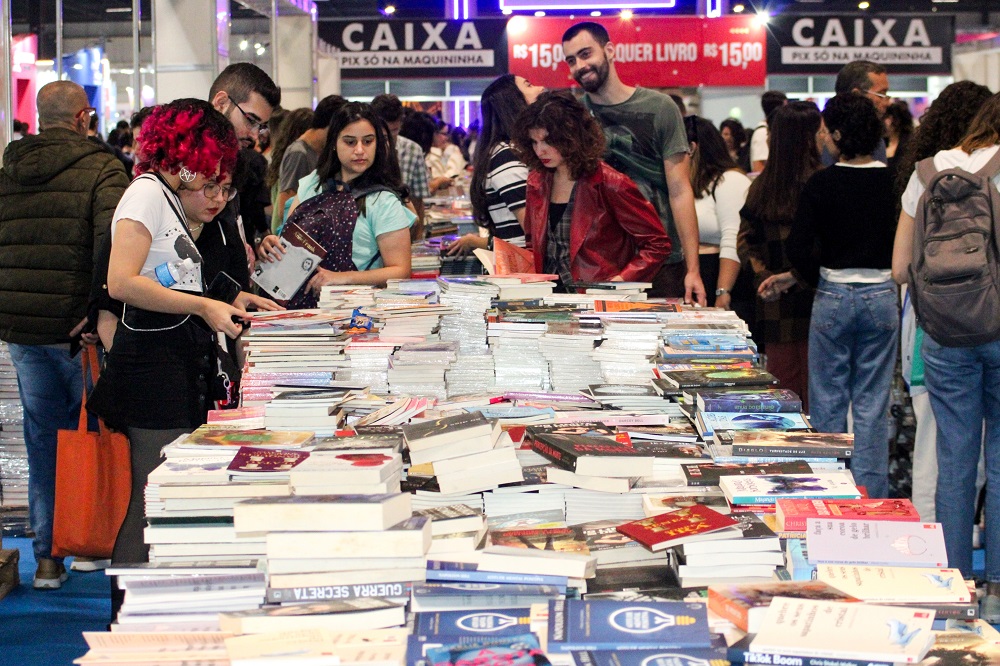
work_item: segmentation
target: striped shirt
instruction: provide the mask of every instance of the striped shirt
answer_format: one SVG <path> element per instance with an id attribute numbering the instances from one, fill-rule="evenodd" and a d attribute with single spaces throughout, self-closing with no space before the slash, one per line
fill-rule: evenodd
<path id="1" fill-rule="evenodd" d="M 528 176 L 528 169 L 515 155 L 509 144 L 500 142 L 491 152 L 489 171 L 485 183 L 488 212 L 494 226 L 493 235 L 520 247 L 524 247 L 525 243 L 524 231 L 513 212 L 524 208 L 526 195 L 526 180 Z"/>

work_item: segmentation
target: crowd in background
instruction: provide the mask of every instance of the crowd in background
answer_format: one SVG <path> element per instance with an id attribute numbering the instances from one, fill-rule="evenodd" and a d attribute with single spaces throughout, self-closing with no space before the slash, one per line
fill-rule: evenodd
<path id="1" fill-rule="evenodd" d="M 234 346 L 249 308 L 314 307 L 323 285 L 380 283 L 410 276 L 410 242 L 421 239 L 428 198 L 452 193 L 468 174 L 473 217 L 484 231 L 453 239 L 444 251 L 454 254 L 493 248 L 496 238 L 530 250 L 536 272 L 554 274 L 561 289 L 586 281 L 652 282 L 650 294 L 734 310 L 746 320 L 771 373 L 799 395 L 819 432 L 855 432 L 854 476 L 873 498 L 888 496 L 889 400 L 902 333 L 903 367 L 918 415 L 913 498 L 924 518 L 944 523 L 951 563 L 970 576 L 978 452 L 984 450 L 987 515 L 1000 513 L 1000 342 L 959 350 L 940 346 L 920 330 L 906 306 L 900 314 L 898 284 L 906 283 L 913 247 L 909 235 L 922 186 L 913 169 L 920 160 L 933 157 L 937 168 L 979 169 L 1000 149 L 1000 97 L 967 80 L 949 85 L 916 124 L 905 102 L 890 98 L 887 71 L 865 60 L 844 66 L 826 108 L 770 90 L 760 99 L 766 119 L 750 131 L 732 117 L 719 124 L 685 113 L 682 100 L 619 80 L 607 31 L 596 23 L 580 23 L 562 37 L 567 66 L 584 95 L 542 90 L 520 76 L 502 75 L 482 95 L 482 121 L 462 129 L 383 94 L 364 104 L 329 95 L 313 109 L 281 110 L 279 89 L 252 64 L 228 67 L 209 92 L 209 101 L 177 100 L 121 121 L 106 141 L 95 135 L 94 115 L 74 91 L 39 91 L 42 134 L 79 131 L 117 164 L 114 208 L 79 244 L 95 254 L 89 300 L 74 290 L 71 311 L 58 324 L 108 349 L 105 377 L 91 401 L 91 409 L 128 434 L 133 448 L 134 502 L 115 550 L 118 561 L 142 561 L 142 486 L 163 444 L 201 424 L 212 402 L 233 403 L 239 373 Z M 311 234 L 327 253 L 319 268 L 293 300 L 280 304 L 252 293 L 249 277 L 257 264 L 282 260 L 281 233 L 290 222 Z M 21 357 L 33 346 L 65 343 L 66 334 L 40 338 L 17 334 L 19 313 L 0 313 L 0 333 L 11 345 L 19 378 L 49 371 Z M 1000 620 L 1000 521 L 986 527 L 988 594 L 983 616 Z M 36 144 L 28 136 L 9 147 L 0 179 L 0 196 L 27 196 L 18 169 L 20 154 Z M 57 587 L 65 572 L 43 540 L 35 545 L 40 564 L 35 587 Z M 234 285 L 227 299 L 212 298 L 222 275 Z M 48 434 L 26 427 L 29 450 Z M 79 409 L 79 386 L 61 411 Z"/>

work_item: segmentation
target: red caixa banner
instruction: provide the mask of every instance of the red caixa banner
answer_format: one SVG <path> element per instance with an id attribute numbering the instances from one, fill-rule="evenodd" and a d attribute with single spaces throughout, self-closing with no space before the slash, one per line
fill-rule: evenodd
<path id="1" fill-rule="evenodd" d="M 709 19 L 697 17 L 643 17 L 626 20 L 616 17 L 589 19 L 600 23 L 607 28 L 614 46 L 617 71 L 625 84 L 656 88 L 666 87 L 721 86 L 764 86 L 766 73 L 766 29 L 752 16 L 732 16 Z M 545 88 L 564 88 L 578 85 L 571 77 L 563 56 L 561 38 L 566 29 L 581 20 L 566 18 L 544 18 L 517 16 L 507 23 L 509 71 Z"/>

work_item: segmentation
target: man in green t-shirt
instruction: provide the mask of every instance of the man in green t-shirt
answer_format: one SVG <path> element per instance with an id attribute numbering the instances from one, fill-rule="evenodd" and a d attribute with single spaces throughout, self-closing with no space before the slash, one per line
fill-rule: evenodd
<path id="1" fill-rule="evenodd" d="M 611 166 L 632 178 L 657 211 L 672 241 L 672 252 L 654 280 L 652 295 L 684 298 L 688 302 L 707 303 L 699 268 L 699 233 L 689 172 L 689 148 L 681 114 L 676 105 L 667 95 L 647 89 L 625 85 L 617 75 L 614 60 L 614 49 L 606 29 L 598 23 L 584 22 L 570 27 L 562 37 L 564 54 L 571 74 L 586 92 L 585 103 L 604 128 L 607 144 L 606 160 Z"/>

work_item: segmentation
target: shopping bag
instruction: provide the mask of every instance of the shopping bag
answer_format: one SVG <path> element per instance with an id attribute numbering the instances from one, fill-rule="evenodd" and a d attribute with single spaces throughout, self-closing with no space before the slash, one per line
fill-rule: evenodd
<path id="1" fill-rule="evenodd" d="M 125 435 L 110 431 L 100 419 L 98 432 L 89 432 L 86 405 L 86 391 L 88 372 L 96 383 L 99 373 L 96 349 L 86 345 L 81 354 L 84 378 L 84 397 L 77 430 L 58 430 L 55 501 L 53 521 L 52 554 L 57 557 L 76 556 L 107 558 L 111 556 L 115 541 L 128 507 L 131 489 L 131 473 L 129 443 Z"/>

